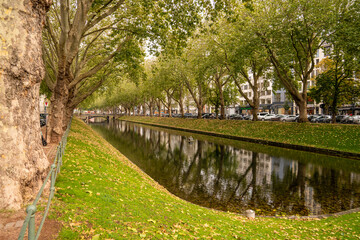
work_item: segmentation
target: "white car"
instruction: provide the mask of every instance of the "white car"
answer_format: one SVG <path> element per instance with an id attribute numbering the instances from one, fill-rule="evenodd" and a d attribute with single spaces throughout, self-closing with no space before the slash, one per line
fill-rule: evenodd
<path id="1" fill-rule="evenodd" d="M 270 121 L 277 116 L 274 114 L 268 114 L 264 116 L 265 117 L 260 120 L 264 121 Z"/>
<path id="2" fill-rule="evenodd" d="M 360 115 L 357 115 L 353 116 L 353 123 L 356 124 L 360 124 Z"/>
<path id="3" fill-rule="evenodd" d="M 259 112 L 261 113 L 257 113 L 257 116 L 258 120 L 262 120 L 266 117 L 265 116 L 269 114 L 270 113 L 264 112 Z"/>

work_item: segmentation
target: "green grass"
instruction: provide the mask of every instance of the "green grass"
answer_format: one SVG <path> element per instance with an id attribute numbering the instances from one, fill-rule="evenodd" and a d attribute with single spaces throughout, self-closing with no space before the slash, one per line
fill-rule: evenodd
<path id="1" fill-rule="evenodd" d="M 360 239 L 360 213 L 354 213 L 338 217 L 333 217 L 321 220 L 295 220 L 260 218 L 249 220 L 239 215 L 212 210 L 189 203 L 177 198 L 169 193 L 141 171 L 90 128 L 79 120 L 74 119 L 68 139 L 68 143 L 61 172 L 56 183 L 56 191 L 51 216 L 64 223 L 58 239 L 332 239 Z"/>
<path id="2" fill-rule="evenodd" d="M 264 122 L 260 121 L 256 122 L 250 121 L 228 120 L 185 119 L 177 118 L 142 117 L 138 116 L 134 117 L 125 116 L 120 119 L 139 122 L 163 125 L 189 129 L 193 129 L 229 135 L 259 139 L 277 142 L 329 149 L 355 153 L 360 153 L 360 125 L 329 124 L 297 123 L 269 122 Z"/>

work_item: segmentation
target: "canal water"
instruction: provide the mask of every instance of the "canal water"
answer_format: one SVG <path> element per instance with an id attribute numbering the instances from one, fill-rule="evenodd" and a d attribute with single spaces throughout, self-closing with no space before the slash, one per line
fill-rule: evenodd
<path id="1" fill-rule="evenodd" d="M 360 207 L 360 161 L 346 159 L 244 142 L 159 128 L 122 121 L 112 121 L 108 123 L 95 123 L 90 126 L 141 169 L 169 191 L 179 197 L 196 204 L 225 211 L 229 211 L 242 213 L 247 209 L 254 209 L 258 215 L 298 215 L 302 216 L 333 213 Z"/>

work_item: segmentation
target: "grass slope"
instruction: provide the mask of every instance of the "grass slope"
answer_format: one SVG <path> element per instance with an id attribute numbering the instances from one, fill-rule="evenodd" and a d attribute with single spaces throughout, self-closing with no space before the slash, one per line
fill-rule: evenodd
<path id="1" fill-rule="evenodd" d="M 202 239 L 332 239 L 348 238 L 355 239 L 360 239 L 360 213 L 355 213 L 338 217 L 333 217 L 321 220 L 294 220 L 259 218 L 255 220 L 249 220 L 236 214 L 221 212 L 197 206 L 184 201 L 170 194 L 141 171 L 90 128 L 79 120 L 74 119 L 72 125 L 64 158 L 64 164 L 56 184 L 57 189 L 54 201 L 51 217 L 56 218 L 63 223 L 63 227 L 59 235 L 59 239 Z"/>
<path id="2" fill-rule="evenodd" d="M 327 149 L 343 151 L 347 152 L 360 153 L 360 125 L 329 124 L 298 123 L 268 122 L 264 122 L 260 121 L 256 122 L 250 121 L 228 120 L 187 119 L 174 118 L 130 116 L 125 116 L 120 119 L 147 123 L 163 125 L 189 129 L 193 129 L 229 135 L 238 136 L 284 143 L 322 148 Z"/>

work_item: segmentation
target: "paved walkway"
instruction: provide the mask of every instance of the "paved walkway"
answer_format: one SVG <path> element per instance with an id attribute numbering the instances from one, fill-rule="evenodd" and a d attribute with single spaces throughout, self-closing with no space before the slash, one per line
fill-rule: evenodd
<path id="1" fill-rule="evenodd" d="M 0 225 L 0 230 L 6 230 L 12 228 L 21 228 L 23 224 L 23 220 L 18 220 L 20 221 L 7 223 L 5 225 L 1 224 Z"/>

